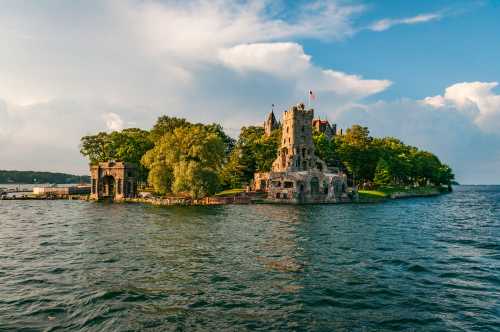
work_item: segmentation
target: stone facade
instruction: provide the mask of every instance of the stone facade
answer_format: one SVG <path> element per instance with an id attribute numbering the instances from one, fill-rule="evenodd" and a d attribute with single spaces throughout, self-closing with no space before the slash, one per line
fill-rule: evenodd
<path id="1" fill-rule="evenodd" d="M 112 199 L 118 201 L 128 198 L 132 198 L 136 196 L 137 187 L 136 168 L 134 164 L 123 162 L 102 162 L 97 165 L 90 165 L 91 181 L 91 193 L 90 198 L 95 200 L 106 199 Z"/>
<path id="2" fill-rule="evenodd" d="M 306 110 L 303 104 L 299 104 L 290 108 L 284 112 L 282 122 L 282 137 L 280 143 L 280 147 L 278 150 L 278 157 L 273 163 L 272 170 L 276 172 L 296 171 L 317 170 L 322 171 L 326 170 L 326 164 L 314 155 L 314 145 L 312 137 L 312 124 L 314 113 L 313 109 Z"/>
<path id="3" fill-rule="evenodd" d="M 264 123 L 264 128 L 265 134 L 266 136 L 270 136 L 273 130 L 278 129 L 280 124 L 279 123 L 276 119 L 276 118 L 273 111 L 271 111 L 266 120 Z"/>
<path id="4" fill-rule="evenodd" d="M 334 203 L 346 198 L 346 178 L 344 174 L 330 172 L 324 161 L 316 156 L 312 137 L 314 109 L 306 110 L 304 104 L 299 104 L 284 112 L 282 120 L 282 135 L 277 158 L 273 163 L 271 172 L 255 173 L 253 185 L 255 191 L 266 191 L 268 200 L 283 203 Z"/>

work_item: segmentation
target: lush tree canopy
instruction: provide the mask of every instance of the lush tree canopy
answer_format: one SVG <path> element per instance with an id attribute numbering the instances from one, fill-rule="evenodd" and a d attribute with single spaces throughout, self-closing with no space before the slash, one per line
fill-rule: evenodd
<path id="1" fill-rule="evenodd" d="M 213 123 L 207 125 L 199 123 L 194 124 L 190 122 L 183 118 L 172 117 L 168 116 L 160 116 L 157 120 L 150 133 L 150 137 L 153 142 L 158 142 L 164 135 L 172 133 L 175 129 L 179 128 L 194 127 L 202 127 L 209 132 L 216 134 L 222 139 L 225 145 L 225 150 L 227 157 L 234 147 L 235 140 L 226 134 L 220 124 Z"/>
<path id="2" fill-rule="evenodd" d="M 373 183 L 380 186 L 385 185 L 424 185 L 428 184 L 439 185 L 450 185 L 454 177 L 450 167 L 441 163 L 439 159 L 431 153 L 426 151 L 421 151 L 414 147 L 406 145 L 398 139 L 390 137 L 380 138 L 370 137 L 368 128 L 355 125 L 346 130 L 346 134 L 335 137 L 338 156 L 356 184 Z"/>
<path id="3" fill-rule="evenodd" d="M 242 127 L 239 138 L 221 174 L 223 184 L 225 188 L 239 188 L 250 183 L 253 178 L 255 172 L 263 172 L 270 171 L 273 162 L 276 158 L 279 142 L 281 135 L 281 130 L 277 129 L 273 131 L 271 136 L 267 137 L 264 134 L 264 127 L 251 126 L 249 127 Z"/>
<path id="4" fill-rule="evenodd" d="M 225 144 L 219 135 L 202 126 L 177 127 L 173 132 L 165 134 L 156 145 L 143 156 L 142 164 L 150 170 L 148 182 L 153 185 L 156 191 L 160 193 L 189 193 L 192 197 L 197 198 L 215 193 L 220 187 L 219 173 L 223 165 Z"/>
<path id="5" fill-rule="evenodd" d="M 327 166 L 331 169 L 341 169 L 343 165 L 341 164 L 338 152 L 338 142 L 334 139 L 328 139 L 325 134 L 314 130 L 313 135 L 313 140 L 315 147 L 315 154 L 321 159 L 326 162 Z"/>
<path id="6" fill-rule="evenodd" d="M 237 141 L 227 135 L 219 124 L 193 124 L 182 118 L 161 116 L 150 131 L 133 128 L 108 133 L 102 132 L 95 135 L 86 136 L 81 139 L 81 153 L 93 163 L 111 160 L 132 162 L 141 165 L 142 175 L 158 194 L 177 193 L 185 193 L 197 198 L 212 194 L 221 188 L 240 188 L 251 183 L 255 172 L 270 172 L 273 162 L 276 158 L 281 136 L 281 129 L 275 129 L 270 137 L 264 136 L 264 128 L 259 126 L 242 127 Z M 405 144 L 393 137 L 377 138 L 372 137 L 367 127 L 355 125 L 345 131 L 345 135 L 338 135 L 331 139 L 319 132 L 314 132 L 313 139 L 317 156 L 326 162 L 329 168 L 346 172 L 353 184 L 366 184 L 380 186 L 403 185 L 450 185 L 454 177 L 451 168 L 443 163 L 433 154 Z"/>
<path id="7" fill-rule="evenodd" d="M 140 161 L 145 152 L 150 150 L 154 145 L 150 138 L 148 131 L 135 128 L 131 128 L 120 131 L 116 131 L 109 133 L 101 132 L 95 135 L 85 136 L 81 138 L 80 152 L 89 159 L 91 164 L 112 160 L 130 162 L 140 166 Z M 147 175 L 146 169 L 139 167 L 139 177 L 144 180 Z"/>

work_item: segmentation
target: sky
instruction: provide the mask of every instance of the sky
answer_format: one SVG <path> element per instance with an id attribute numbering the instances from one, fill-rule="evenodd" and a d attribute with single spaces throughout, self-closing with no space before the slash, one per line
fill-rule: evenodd
<path id="1" fill-rule="evenodd" d="M 373 136 L 395 136 L 407 143 L 432 152 L 452 167 L 459 182 L 466 184 L 500 184 L 500 5 L 500 0 L 345 1 L 225 0 L 162 1 L 118 0 L 44 0 L 36 1 L 0 0 L 0 153 L 0 169 L 60 171 L 81 174 L 88 174 L 88 163 L 79 153 L 79 139 L 84 135 L 133 127 L 150 129 L 159 115 L 182 116 L 193 122 L 218 122 L 235 138 L 241 126 L 261 124 L 274 103 L 278 115 L 289 106 L 306 101 L 309 89 L 317 95 L 312 105 L 317 115 L 344 128 L 357 124 L 368 126 Z"/>

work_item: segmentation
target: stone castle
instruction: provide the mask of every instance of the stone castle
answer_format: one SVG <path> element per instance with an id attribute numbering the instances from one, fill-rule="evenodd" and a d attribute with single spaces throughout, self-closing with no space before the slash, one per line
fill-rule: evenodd
<path id="1" fill-rule="evenodd" d="M 304 104 L 298 104 L 284 112 L 281 125 L 282 133 L 278 155 L 273 164 L 270 172 L 255 173 L 253 185 L 255 190 L 267 193 L 267 200 L 285 203 L 335 203 L 347 198 L 346 189 L 346 175 L 330 171 L 325 162 L 316 156 L 313 140 L 313 127 L 322 132 L 330 139 L 336 134 L 333 128 L 327 121 L 314 120 L 314 110 L 305 108 Z M 272 111 L 264 124 L 266 136 L 279 125 Z"/>

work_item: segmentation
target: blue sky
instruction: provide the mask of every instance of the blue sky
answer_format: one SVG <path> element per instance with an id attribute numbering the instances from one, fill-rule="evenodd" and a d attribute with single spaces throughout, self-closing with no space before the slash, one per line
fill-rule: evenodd
<path id="1" fill-rule="evenodd" d="M 500 76 L 500 44 L 499 40 L 500 26 L 500 1 L 439 1 L 370 1 L 366 14 L 362 14 L 358 22 L 359 27 L 366 26 L 375 21 L 389 17 L 394 18 L 411 17 L 424 13 L 442 13 L 442 19 L 420 24 L 395 26 L 381 33 L 365 30 L 352 37 L 333 43 L 314 40 L 302 40 L 306 53 L 314 54 L 314 61 L 324 67 L 342 68 L 346 72 L 362 73 L 367 77 L 383 77 L 395 82 L 393 86 L 375 98 L 396 98 L 400 97 L 419 98 L 440 93 L 445 88 L 453 83 L 467 81 L 496 81 Z"/>
<path id="2" fill-rule="evenodd" d="M 87 173 L 87 162 L 78 152 L 79 137 L 88 134 L 131 127 L 150 128 L 159 115 L 165 114 L 185 117 L 192 121 L 220 122 L 230 134 L 237 136 L 240 126 L 261 123 L 273 103 L 279 111 L 304 100 L 310 88 L 318 97 L 313 106 L 318 116 L 326 117 L 344 128 L 357 123 L 368 126 L 375 136 L 396 136 L 408 143 L 435 153 L 453 168 L 459 181 L 465 183 L 500 183 L 500 38 L 500 0 L 467 1 L 368 1 L 318 0 L 312 1 L 232 0 L 147 0 L 27 1 L 3 0 L 0 15 L 0 145 L 0 169 L 29 169 Z"/>

